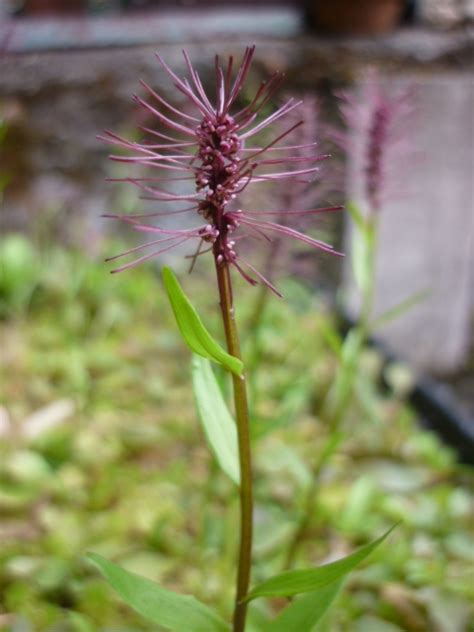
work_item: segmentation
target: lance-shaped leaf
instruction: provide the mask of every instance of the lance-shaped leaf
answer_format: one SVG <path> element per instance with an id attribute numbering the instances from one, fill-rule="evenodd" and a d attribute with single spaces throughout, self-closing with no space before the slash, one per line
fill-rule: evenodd
<path id="1" fill-rule="evenodd" d="M 302 597 L 298 598 L 289 605 L 272 621 L 265 627 L 265 632 L 287 632 L 294 630 L 300 632 L 312 632 L 315 627 L 325 614 L 336 597 L 343 583 L 344 579 L 340 579 L 323 587 L 317 591 L 306 594 Z"/>
<path id="2" fill-rule="evenodd" d="M 366 558 L 388 537 L 394 527 L 392 527 L 386 534 L 374 541 L 360 548 L 350 555 L 335 562 L 310 569 L 287 571 L 265 581 L 255 587 L 248 595 L 246 599 L 251 600 L 258 597 L 271 596 L 290 596 L 315 591 L 335 582 L 344 577 Z"/>
<path id="3" fill-rule="evenodd" d="M 204 358 L 194 355 L 192 366 L 192 375 L 197 411 L 210 447 L 222 470 L 238 485 L 240 484 L 240 472 L 238 452 L 238 443 L 236 425 L 227 407 L 209 361 Z"/>
<path id="4" fill-rule="evenodd" d="M 201 356 L 216 361 L 230 371 L 239 376 L 243 373 L 243 364 L 241 360 L 227 353 L 212 337 L 204 326 L 197 312 L 183 291 L 174 273 L 167 266 L 163 270 L 163 281 L 181 334 L 183 338 L 192 351 Z"/>
<path id="5" fill-rule="evenodd" d="M 97 567 L 108 582 L 124 601 L 141 615 L 154 623 L 174 632 L 229 632 L 230 628 L 219 616 L 192 596 L 178 594 L 161 587 L 153 581 L 130 572 L 96 554 L 89 554 L 88 559 Z"/>

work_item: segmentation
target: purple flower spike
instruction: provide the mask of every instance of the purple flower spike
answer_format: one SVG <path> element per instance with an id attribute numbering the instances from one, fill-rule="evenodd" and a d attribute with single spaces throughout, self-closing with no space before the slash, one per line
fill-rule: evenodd
<path id="1" fill-rule="evenodd" d="M 354 152 L 354 136 L 362 136 L 364 147 L 364 154 L 362 158 L 364 189 L 370 212 L 373 214 L 381 210 L 390 188 L 387 183 L 388 175 L 393 182 L 395 164 L 405 164 L 413 154 L 408 137 L 409 133 L 407 128 L 412 120 L 414 105 L 414 90 L 410 87 L 392 94 L 385 88 L 378 74 L 374 69 L 369 69 L 361 95 L 356 96 L 348 92 L 342 92 L 338 94 L 341 100 L 341 112 L 346 125 L 346 131 L 334 131 L 332 135 L 337 144 L 350 154 Z"/>
<path id="2" fill-rule="evenodd" d="M 291 98 L 262 121 L 256 122 L 258 114 L 272 97 L 282 81 L 282 76 L 278 71 L 261 84 L 250 103 L 236 112 L 231 113 L 249 73 L 255 50 L 253 46 L 247 48 L 240 65 L 235 74 L 233 56 L 223 68 L 217 55 L 215 61 L 216 96 L 211 100 L 205 91 L 202 83 L 187 54 L 183 52 L 190 79 L 179 78 L 158 54 L 158 59 L 178 90 L 186 97 L 194 111 L 181 111 L 166 101 L 143 81 L 142 85 L 150 97 L 150 103 L 135 95 L 134 100 L 158 121 L 160 130 L 164 127 L 170 129 L 170 134 L 143 127 L 147 139 L 140 142 L 131 142 L 107 130 L 101 139 L 130 152 L 130 156 L 118 155 L 110 156 L 113 160 L 145 166 L 163 173 L 162 177 L 130 177 L 116 180 L 130 183 L 140 189 L 144 198 L 166 204 L 181 201 L 186 205 L 183 209 L 125 216 L 107 215 L 130 223 L 136 230 L 154 234 L 157 238 L 110 259 L 140 253 L 140 257 L 118 268 L 114 272 L 125 270 L 186 242 L 196 242 L 197 248 L 191 259 L 212 250 L 217 266 L 233 266 L 252 286 L 260 282 L 279 295 L 273 285 L 250 264 L 237 257 L 236 243 L 246 235 L 265 241 L 271 241 L 273 236 L 289 237 L 324 251 L 337 254 L 332 246 L 288 227 L 287 222 L 280 224 L 262 219 L 269 215 L 279 219 L 286 215 L 309 215 L 342 208 L 262 211 L 245 211 L 235 208 L 238 195 L 251 184 L 281 180 L 293 180 L 293 184 L 307 181 L 306 177 L 318 172 L 317 162 L 328 156 L 308 155 L 300 150 L 307 148 L 307 144 L 278 147 L 279 143 L 304 122 L 292 120 L 292 124 L 262 147 L 254 146 L 253 137 L 297 108 L 302 103 Z M 142 219 L 184 213 L 193 211 L 203 218 L 203 224 L 197 228 L 166 230 L 155 225 L 142 223 Z M 177 181 L 191 181 L 192 191 L 176 193 L 162 185 L 167 182 L 171 185 Z M 247 147 L 247 139 L 253 139 Z"/>

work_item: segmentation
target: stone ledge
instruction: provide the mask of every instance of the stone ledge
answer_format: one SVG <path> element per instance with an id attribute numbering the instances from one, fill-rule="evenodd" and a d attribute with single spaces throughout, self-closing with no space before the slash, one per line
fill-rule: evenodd
<path id="1" fill-rule="evenodd" d="M 109 16 L 68 19 L 20 19 L 5 21 L 0 26 L 0 42 L 8 40 L 8 49 L 13 53 L 36 53 L 50 51 L 65 51 L 151 46 L 206 44 L 213 41 L 216 45 L 241 43 L 257 39 L 258 43 L 293 44 L 298 40 L 298 45 L 310 55 L 317 55 L 328 58 L 334 54 L 361 58 L 364 62 L 371 58 L 421 65 L 436 64 L 466 68 L 474 68 L 474 26 L 442 31 L 423 27 L 405 27 L 387 36 L 376 38 L 338 38 L 306 33 L 302 12 L 298 8 L 276 6 L 271 8 L 256 8 L 170 10 L 129 16 Z"/>
<path id="2" fill-rule="evenodd" d="M 9 47 L 11 51 L 20 53 L 53 50 L 99 48 L 165 44 L 179 44 L 184 41 L 189 42 L 209 42 L 209 38 L 217 39 L 240 38 L 246 36 L 283 38 L 296 36 L 303 31 L 303 21 L 301 12 L 291 7 L 275 7 L 270 9 L 257 7 L 253 9 L 217 9 L 199 10 L 195 9 L 177 10 L 166 9 L 149 13 L 140 13 L 124 16 L 107 16 L 76 18 L 27 18 L 10 20 L 0 27 L 0 42 L 2 29 L 5 35 L 12 30 Z"/>

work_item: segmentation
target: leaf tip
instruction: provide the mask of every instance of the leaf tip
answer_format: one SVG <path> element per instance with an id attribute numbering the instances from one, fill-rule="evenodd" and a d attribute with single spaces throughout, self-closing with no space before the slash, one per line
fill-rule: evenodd
<path id="1" fill-rule="evenodd" d="M 104 560 L 101 556 L 95 553 L 91 552 L 87 552 L 84 557 L 84 558 L 87 562 L 95 567 L 99 570 L 103 569 L 102 568 L 102 564 Z"/>
<path id="2" fill-rule="evenodd" d="M 166 285 L 168 281 L 174 277 L 174 274 L 170 267 L 166 266 L 163 266 L 162 271 L 162 277 L 165 284 Z"/>

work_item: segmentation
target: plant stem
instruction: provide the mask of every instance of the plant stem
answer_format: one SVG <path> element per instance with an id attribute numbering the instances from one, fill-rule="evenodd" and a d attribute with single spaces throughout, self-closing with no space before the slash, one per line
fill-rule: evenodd
<path id="1" fill-rule="evenodd" d="M 327 438 L 319 455 L 313 464 L 311 471 L 311 480 L 305 492 L 303 507 L 292 538 L 289 545 L 283 568 L 285 570 L 290 570 L 294 563 L 298 549 L 307 534 L 316 506 L 321 474 L 329 461 L 344 439 L 344 435 L 336 431 Z"/>
<path id="2" fill-rule="evenodd" d="M 334 385 L 334 392 L 331 390 L 322 410 L 322 417 L 327 423 L 330 431 L 337 431 L 350 404 L 357 375 L 360 353 L 369 338 L 375 291 L 375 267 L 377 247 L 378 227 L 378 215 L 372 211 L 366 219 L 362 234 L 364 243 L 367 272 L 366 282 L 361 290 L 361 306 L 358 320 L 349 333 L 354 338 L 354 346 L 351 353 L 343 360 Z"/>
<path id="3" fill-rule="evenodd" d="M 232 374 L 235 410 L 237 427 L 241 482 L 240 487 L 240 541 L 235 605 L 233 623 L 233 632 L 244 632 L 247 609 L 247 603 L 243 601 L 248 592 L 250 578 L 252 545 L 253 519 L 253 507 L 252 474 L 249 417 L 245 377 Z M 234 312 L 231 280 L 228 266 L 216 264 L 216 268 L 222 315 L 228 350 L 230 354 L 236 357 L 241 358 L 240 346 Z"/>
<path id="4" fill-rule="evenodd" d="M 335 384 L 337 388 L 335 400 L 331 400 L 330 393 L 321 412 L 321 416 L 328 428 L 329 436 L 321 453 L 311 468 L 311 482 L 306 491 L 303 510 L 295 529 L 285 560 L 285 569 L 290 569 L 294 562 L 299 546 L 303 542 L 311 523 L 311 519 L 315 509 L 321 474 L 332 455 L 343 440 L 344 436 L 340 429 L 351 401 L 358 370 L 360 353 L 369 336 L 373 308 L 375 289 L 375 281 L 378 228 L 378 214 L 373 210 L 366 219 L 363 236 L 364 240 L 368 271 L 367 282 L 362 291 L 362 304 L 358 321 L 351 331 L 356 338 L 357 343 L 350 356 L 343 360 Z"/>
<path id="5" fill-rule="evenodd" d="M 316 503 L 316 497 L 319 480 L 319 473 L 314 472 L 310 483 L 306 492 L 304 506 L 288 548 L 283 567 L 283 570 L 290 570 L 293 566 L 298 549 L 305 537 L 309 527 Z"/>
<path id="6" fill-rule="evenodd" d="M 366 220 L 366 233 L 365 238 L 369 272 L 367 286 L 363 289 L 362 296 L 362 302 L 361 313 L 359 319 L 359 326 L 361 330 L 364 341 L 365 342 L 370 332 L 370 323 L 372 316 L 375 295 L 376 273 L 376 263 L 378 235 L 378 216 L 376 212 L 372 211 Z"/>

